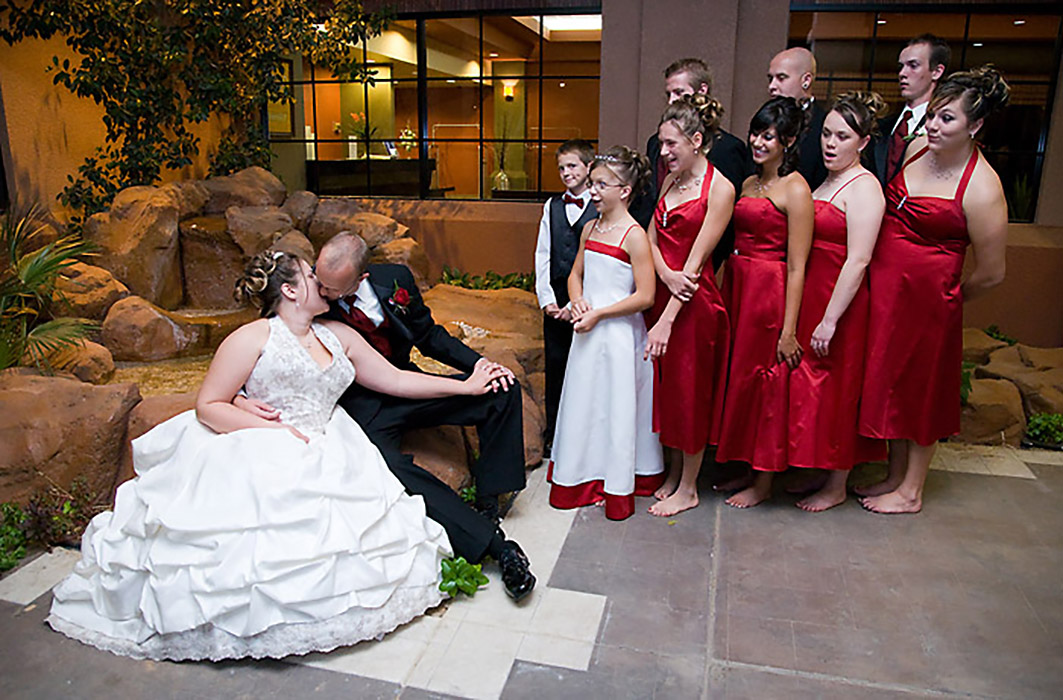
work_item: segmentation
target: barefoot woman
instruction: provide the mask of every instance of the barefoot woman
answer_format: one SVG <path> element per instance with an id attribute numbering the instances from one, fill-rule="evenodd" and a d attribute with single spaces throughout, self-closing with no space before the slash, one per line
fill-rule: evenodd
<path id="1" fill-rule="evenodd" d="M 708 260 L 733 214 L 734 186 L 708 162 L 705 152 L 718 128 L 722 108 L 713 98 L 697 94 L 680 98 L 666 109 L 659 127 L 661 157 L 669 168 L 650 228 L 651 249 L 658 278 L 655 306 L 649 316 L 650 326 L 646 354 L 655 360 L 653 427 L 663 445 L 673 448 L 667 482 L 654 494 L 659 501 L 648 509 L 654 515 L 664 517 L 698 506 L 697 480 L 706 445 L 717 442 L 727 364 L 729 327 L 727 315 Z"/>
<path id="2" fill-rule="evenodd" d="M 861 163 L 861 154 L 869 143 L 877 112 L 885 105 L 876 93 L 859 92 L 840 95 L 825 118 L 821 136 L 822 155 L 828 176 L 813 194 L 815 210 L 813 242 L 806 269 L 806 278 L 797 333 L 798 343 L 811 349 L 790 377 L 789 432 L 789 464 L 819 476 L 813 492 L 796 504 L 810 513 L 822 511 L 845 502 L 847 478 L 854 463 L 885 458 L 885 442 L 859 437 L 857 430 L 859 400 L 865 360 L 869 297 L 866 270 L 878 236 L 885 205 L 880 183 Z"/>
<path id="3" fill-rule="evenodd" d="M 787 424 L 789 371 L 800 363 L 802 351 L 795 336 L 804 282 L 805 264 L 811 244 L 814 208 L 809 187 L 797 169 L 799 158 L 796 142 L 804 127 L 803 111 L 792 97 L 775 97 L 764 104 L 750 122 L 749 141 L 757 173 L 743 183 L 742 195 L 735 206 L 736 249 L 727 262 L 723 293 L 731 321 L 731 358 L 717 461 L 745 461 L 757 472 L 752 485 L 727 499 L 729 506 L 752 507 L 769 497 L 774 473 L 787 469 Z"/>
<path id="4" fill-rule="evenodd" d="M 871 305 L 868 351 L 861 406 L 860 432 L 866 436 L 889 439 L 890 457 L 888 479 L 861 492 L 864 507 L 879 513 L 913 513 L 921 510 L 923 487 L 937 440 L 959 432 L 963 301 L 978 296 L 1004 279 L 1007 209 L 999 178 L 975 145 L 974 138 L 987 115 L 1007 104 L 1008 86 L 991 65 L 970 71 L 954 73 L 938 85 L 928 106 L 925 138 L 916 139 L 908 148 L 907 162 L 887 188 L 887 210 L 875 255 L 869 270 Z M 976 264 L 966 281 L 960 282 L 967 243 L 972 244 Z"/>

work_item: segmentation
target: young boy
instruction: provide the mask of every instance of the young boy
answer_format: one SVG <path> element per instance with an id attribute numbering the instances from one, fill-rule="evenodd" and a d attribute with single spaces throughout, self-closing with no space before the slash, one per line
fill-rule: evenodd
<path id="1" fill-rule="evenodd" d="M 566 188 L 565 194 L 552 197 L 545 203 L 539 231 L 535 257 L 536 292 L 540 306 L 544 312 L 544 333 L 546 381 L 545 398 L 547 421 L 545 440 L 547 453 L 552 445 L 565 370 L 573 333 L 568 303 L 567 281 L 577 252 L 583 227 L 598 215 L 595 207 L 591 205 L 588 180 L 590 166 L 594 158 L 594 149 L 588 141 L 581 139 L 570 139 L 559 146 L 556 153 L 559 175 Z"/>

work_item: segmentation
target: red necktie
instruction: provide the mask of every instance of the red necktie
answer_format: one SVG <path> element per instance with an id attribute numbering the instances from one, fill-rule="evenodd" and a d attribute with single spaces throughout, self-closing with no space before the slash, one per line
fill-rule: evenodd
<path id="1" fill-rule="evenodd" d="M 577 206 L 581 209 L 585 206 L 585 202 L 583 198 L 571 195 L 566 192 L 563 196 L 563 200 L 565 204 L 572 204 Z"/>
<path id="2" fill-rule="evenodd" d="M 354 305 L 353 297 L 345 300 L 348 309 L 344 312 L 343 305 L 339 306 L 343 318 L 354 328 L 363 334 L 372 347 L 385 357 L 390 357 L 391 351 L 390 343 L 386 335 L 383 331 L 386 323 L 378 327 L 373 322 L 366 314 Z"/>
<path id="3" fill-rule="evenodd" d="M 907 143 L 906 139 L 908 135 L 908 123 L 911 116 L 911 111 L 906 109 L 902 114 L 896 129 L 894 131 L 888 147 L 887 158 L 887 182 L 893 178 L 899 171 L 903 160 Z"/>

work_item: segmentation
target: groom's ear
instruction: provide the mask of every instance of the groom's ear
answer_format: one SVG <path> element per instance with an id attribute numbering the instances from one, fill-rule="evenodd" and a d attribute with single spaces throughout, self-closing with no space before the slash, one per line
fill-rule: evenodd
<path id="1" fill-rule="evenodd" d="M 359 283 L 365 280 L 369 277 L 369 272 L 365 270 L 359 278 Z"/>

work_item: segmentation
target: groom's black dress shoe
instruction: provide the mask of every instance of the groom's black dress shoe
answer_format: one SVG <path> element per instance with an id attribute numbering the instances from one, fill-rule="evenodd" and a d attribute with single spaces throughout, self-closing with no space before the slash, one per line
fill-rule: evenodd
<path id="1" fill-rule="evenodd" d="M 503 583 L 509 596 L 515 601 L 519 601 L 528 595 L 536 585 L 536 577 L 529 571 L 530 564 L 527 557 L 519 545 L 511 540 L 506 540 L 502 550 L 497 559 L 500 567 Z"/>
<path id="2" fill-rule="evenodd" d="M 498 496 L 491 496 L 477 499 L 473 507 L 477 512 L 490 520 L 497 527 L 503 517 L 500 508 Z"/>

